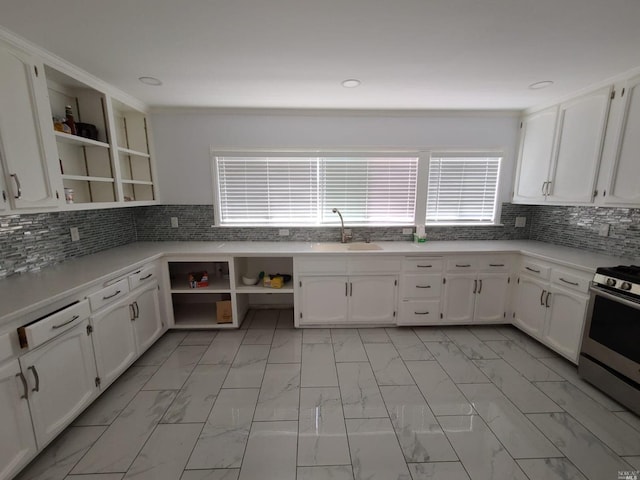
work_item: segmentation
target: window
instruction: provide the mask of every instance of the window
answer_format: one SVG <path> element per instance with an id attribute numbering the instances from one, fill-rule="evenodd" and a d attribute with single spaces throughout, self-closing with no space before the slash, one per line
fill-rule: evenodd
<path id="1" fill-rule="evenodd" d="M 450 155 L 432 155 L 429 164 L 427 191 L 426 224 L 495 224 L 499 171 L 502 157 L 496 156 L 464 155 L 460 156 Z"/>
<path id="2" fill-rule="evenodd" d="M 312 225 L 335 224 L 340 221 L 331 209 L 339 208 L 346 221 L 353 225 L 402 225 L 413 224 L 415 220 L 418 156 L 368 156 L 339 156 L 308 157 L 278 156 L 270 157 L 228 156 L 216 157 L 214 170 L 217 178 L 218 220 L 221 225 Z"/>

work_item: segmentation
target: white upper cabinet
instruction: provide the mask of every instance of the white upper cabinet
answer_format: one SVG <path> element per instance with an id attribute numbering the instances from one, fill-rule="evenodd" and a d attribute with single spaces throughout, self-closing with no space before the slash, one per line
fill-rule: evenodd
<path id="1" fill-rule="evenodd" d="M 556 138 L 555 153 L 546 190 L 547 200 L 556 203 L 591 203 L 595 195 L 595 188 L 608 116 L 612 87 L 607 87 L 564 103 L 560 105 Z"/>
<path id="2" fill-rule="evenodd" d="M 521 123 L 520 149 L 514 191 L 514 201 L 524 203 L 538 203 L 545 200 L 545 190 L 547 185 L 555 137 L 558 110 L 557 106 L 532 114 L 524 118 Z"/>
<path id="3" fill-rule="evenodd" d="M 57 162 L 55 142 L 51 126 L 50 111 L 47 98 L 47 89 L 42 62 L 29 54 L 0 42 L 0 130 L 1 154 L 4 162 L 7 193 L 15 209 L 29 208 L 52 207 L 60 204 L 61 188 L 58 175 L 54 167 Z"/>
<path id="4" fill-rule="evenodd" d="M 593 203 L 596 193 L 596 184 L 598 177 L 611 100 L 612 87 L 609 86 L 575 98 L 559 105 L 534 113 L 523 118 L 518 161 L 514 186 L 513 202 L 518 203 L 527 203 L 536 204 L 549 203 L 573 205 Z"/>
<path id="5" fill-rule="evenodd" d="M 622 109 L 612 130 L 613 144 L 613 161 L 609 163 L 609 168 L 603 171 L 605 181 L 601 198 L 602 204 L 614 206 L 639 206 L 640 200 L 640 75 L 628 80 L 619 91 L 620 95 L 615 101 L 622 102 Z"/>

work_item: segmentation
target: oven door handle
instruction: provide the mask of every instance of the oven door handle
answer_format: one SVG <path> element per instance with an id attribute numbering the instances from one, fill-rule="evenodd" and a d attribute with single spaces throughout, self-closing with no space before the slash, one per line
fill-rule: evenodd
<path id="1" fill-rule="evenodd" d="M 620 296 L 614 295 L 604 290 L 592 285 L 591 290 L 595 295 L 603 297 L 613 301 L 619 302 L 633 309 L 640 310 L 640 303 L 629 300 L 624 298 Z"/>

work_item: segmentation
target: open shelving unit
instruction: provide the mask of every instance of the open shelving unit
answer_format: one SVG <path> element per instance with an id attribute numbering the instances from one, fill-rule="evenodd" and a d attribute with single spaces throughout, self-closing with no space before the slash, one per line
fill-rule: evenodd
<path id="1" fill-rule="evenodd" d="M 173 308 L 174 324 L 175 328 L 238 328 L 237 317 L 234 313 L 232 323 L 218 323 L 217 315 L 216 302 L 227 300 L 232 301 L 232 290 L 229 276 L 230 260 L 226 259 L 207 261 L 168 261 L 171 300 Z M 206 271 L 209 278 L 209 285 L 205 287 L 192 288 L 189 284 L 188 276 L 190 272 L 201 272 Z"/>
<path id="2" fill-rule="evenodd" d="M 57 147 L 60 171 L 64 188 L 73 190 L 73 203 L 82 204 L 105 202 L 116 202 L 117 193 L 106 110 L 106 98 L 105 94 L 61 72 L 46 66 L 45 71 L 46 75 L 49 100 L 52 116 L 65 119 L 65 106 L 70 105 L 73 113 L 75 122 L 93 124 L 97 129 L 97 140 L 54 130 Z"/>

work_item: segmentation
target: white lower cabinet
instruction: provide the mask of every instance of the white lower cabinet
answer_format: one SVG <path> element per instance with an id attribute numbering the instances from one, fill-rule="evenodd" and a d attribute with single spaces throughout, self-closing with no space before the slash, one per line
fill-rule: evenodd
<path id="1" fill-rule="evenodd" d="M 92 339 L 95 354 L 97 370 L 101 388 L 105 388 L 113 382 L 136 359 L 137 351 L 134 330 L 132 325 L 133 309 L 129 296 L 124 299 L 99 311 L 92 315 L 90 320 L 93 328 Z"/>
<path id="2" fill-rule="evenodd" d="M 29 402 L 32 420 L 38 446 L 42 448 L 69 424 L 98 394 L 95 362 L 91 340 L 87 329 L 89 321 L 85 319 L 72 328 L 24 355 L 20 359 L 21 369 L 26 378 L 29 391 Z"/>
<path id="3" fill-rule="evenodd" d="M 138 292 L 134 291 L 132 300 L 133 322 L 138 355 L 147 350 L 164 331 L 164 326 L 160 312 L 158 292 L 158 284 L 154 282 Z"/>
<path id="4" fill-rule="evenodd" d="M 397 277 L 390 275 L 363 275 L 361 276 L 306 276 L 300 278 L 300 325 L 343 324 L 349 323 L 368 324 L 395 324 Z"/>
<path id="5" fill-rule="evenodd" d="M 589 299 L 587 295 L 577 293 L 561 288 L 550 286 L 545 303 L 549 307 L 542 333 L 542 340 L 553 349 L 573 361 L 577 361 L 584 322 Z"/>
<path id="6" fill-rule="evenodd" d="M 37 449 L 31 421 L 27 397 L 30 393 L 20 367 L 19 361 L 14 359 L 0 366 L 0 426 L 0 480 L 12 478 L 35 454 Z"/>
<path id="7" fill-rule="evenodd" d="M 450 274 L 446 276 L 446 281 L 444 285 L 444 298 L 443 321 L 447 323 L 501 323 L 505 321 L 509 287 L 509 275 L 505 273 L 482 273 L 480 274 Z"/>
<path id="8" fill-rule="evenodd" d="M 518 280 L 516 305 L 514 313 L 514 324 L 530 335 L 573 362 L 577 361 L 589 297 L 585 292 L 575 291 L 522 274 Z"/>

